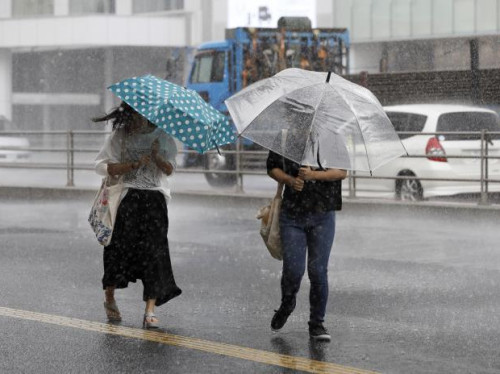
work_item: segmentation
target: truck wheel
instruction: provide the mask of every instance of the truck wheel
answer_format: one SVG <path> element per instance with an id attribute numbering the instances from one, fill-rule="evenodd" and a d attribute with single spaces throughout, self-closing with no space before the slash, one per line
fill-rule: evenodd
<path id="1" fill-rule="evenodd" d="M 404 201 L 419 201 L 423 200 L 423 189 L 421 184 L 419 180 L 413 179 L 411 180 L 397 180 L 396 182 L 395 189 L 396 199 Z M 399 176 L 416 176 L 412 173 L 408 172 L 399 174 Z"/>
<path id="2" fill-rule="evenodd" d="M 235 170 L 234 156 L 225 154 L 220 155 L 217 153 L 210 153 L 205 155 L 204 162 L 205 173 L 205 177 L 210 186 L 217 187 L 228 187 L 233 186 L 237 183 L 237 178 L 236 174 L 215 173 L 209 171 L 214 171 Z"/>

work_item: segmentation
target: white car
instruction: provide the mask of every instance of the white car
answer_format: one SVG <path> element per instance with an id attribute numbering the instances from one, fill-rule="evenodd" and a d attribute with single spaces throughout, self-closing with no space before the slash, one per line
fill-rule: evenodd
<path id="1" fill-rule="evenodd" d="M 481 160 L 477 158 L 446 158 L 442 156 L 480 156 L 481 152 L 480 135 L 445 135 L 438 132 L 468 131 L 479 132 L 483 129 L 500 132 L 499 116 L 494 111 L 477 107 L 458 105 L 424 104 L 413 104 L 384 107 L 397 132 L 410 132 L 439 133 L 435 135 L 399 135 L 410 156 L 427 156 L 417 158 L 401 157 L 373 171 L 373 177 L 415 176 L 416 180 L 405 180 L 360 178 L 356 179 L 356 190 L 360 192 L 368 191 L 393 194 L 397 199 L 408 200 L 417 200 L 437 196 L 447 196 L 468 193 L 477 193 L 481 191 L 480 182 L 454 181 L 436 181 L 420 180 L 426 178 L 461 179 L 481 179 Z M 488 178 L 500 180 L 500 159 L 488 159 Z M 500 156 L 500 135 L 489 135 L 488 154 L 491 156 Z M 488 186 L 488 192 L 500 192 L 500 183 L 490 182 Z M 368 175 L 370 174 L 357 172 L 356 175 Z"/>
<path id="2" fill-rule="evenodd" d="M 0 118 L 0 162 L 13 162 L 20 161 L 26 159 L 30 157 L 30 153 L 27 149 L 30 147 L 29 141 L 27 138 L 9 134 L 2 134 L 3 131 L 12 131 L 12 125 L 8 127 L 8 122 L 2 115 Z"/>

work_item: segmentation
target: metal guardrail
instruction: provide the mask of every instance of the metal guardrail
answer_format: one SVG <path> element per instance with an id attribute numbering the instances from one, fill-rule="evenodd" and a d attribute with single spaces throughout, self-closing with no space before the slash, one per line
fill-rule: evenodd
<path id="1" fill-rule="evenodd" d="M 87 148 L 75 146 L 75 137 L 92 136 L 100 136 L 102 141 L 110 132 L 98 131 L 77 131 L 69 130 L 67 131 L 0 131 L 0 136 L 25 136 L 60 137 L 64 138 L 64 146 L 54 147 L 10 147 L 0 146 L 0 151 L 18 151 L 52 153 L 66 153 L 66 163 L 16 162 L 0 162 L 0 168 L 14 168 L 67 170 L 67 181 L 66 186 L 73 187 L 75 170 L 94 170 L 94 164 L 76 164 L 75 159 L 75 154 L 96 153 L 100 150 L 101 142 L 98 147 Z M 439 155 L 440 158 L 453 159 L 480 159 L 480 179 L 456 178 L 425 178 L 413 176 L 379 177 L 357 175 L 355 171 L 348 174 L 349 196 L 356 197 L 356 179 L 412 180 L 444 182 L 450 181 L 480 183 L 480 204 L 488 204 L 489 183 L 500 183 L 500 179 L 489 179 L 489 159 L 500 159 L 500 156 L 493 156 L 489 154 L 489 135 L 500 135 L 500 132 L 489 132 L 484 130 L 480 132 L 441 132 L 437 133 L 427 132 L 399 132 L 400 135 L 421 136 L 456 135 L 462 136 L 475 135 L 480 138 L 480 154 L 467 156 L 461 155 Z M 245 169 L 242 163 L 242 156 L 249 155 L 260 155 L 264 158 L 268 155 L 268 151 L 249 151 L 242 149 L 241 141 L 237 141 L 235 150 L 222 151 L 227 155 L 235 155 L 235 170 L 222 170 L 187 168 L 177 168 L 176 173 L 193 173 L 236 174 L 236 192 L 243 192 L 243 175 L 267 175 L 266 170 L 251 170 Z M 405 155 L 404 158 L 427 158 L 429 155 Z M 186 150 L 178 150 L 181 154 L 196 153 L 196 151 Z M 216 154 L 216 151 L 209 151 L 208 154 Z"/>

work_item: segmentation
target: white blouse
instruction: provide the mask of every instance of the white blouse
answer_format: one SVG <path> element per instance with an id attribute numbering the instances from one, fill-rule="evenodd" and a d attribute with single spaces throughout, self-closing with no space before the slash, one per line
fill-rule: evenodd
<path id="1" fill-rule="evenodd" d="M 107 165 L 111 163 L 132 162 L 138 161 L 144 155 L 150 155 L 153 142 L 158 138 L 159 144 L 159 153 L 162 158 L 170 163 L 175 171 L 176 165 L 175 159 L 177 154 L 177 147 L 173 138 L 157 127 L 152 132 L 146 133 L 136 133 L 132 135 L 127 134 L 122 128 L 114 131 L 109 135 L 95 160 L 95 167 L 97 174 L 104 176 L 108 176 Z M 155 190 L 162 192 L 165 196 L 167 203 L 171 199 L 168 177 L 158 167 L 154 162 L 151 162 L 123 175 L 124 188 L 121 198 L 125 196 L 129 188 Z"/>

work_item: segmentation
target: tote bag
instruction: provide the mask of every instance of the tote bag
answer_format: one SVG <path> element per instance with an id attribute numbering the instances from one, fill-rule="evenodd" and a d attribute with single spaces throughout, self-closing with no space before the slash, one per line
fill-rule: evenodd
<path id="1" fill-rule="evenodd" d="M 260 208 L 257 214 L 257 219 L 261 219 L 260 234 L 268 250 L 272 257 L 278 260 L 283 260 L 283 248 L 280 234 L 279 219 L 281 209 L 284 184 L 278 183 L 276 194 L 269 204 Z M 281 149 L 284 150 L 287 137 L 287 129 L 282 129 L 281 145 Z M 284 157 L 282 159 L 282 170 L 286 172 Z"/>
<path id="2" fill-rule="evenodd" d="M 283 184 L 279 183 L 276 194 L 269 204 L 259 209 L 256 217 L 261 220 L 260 234 L 268 250 L 272 257 L 278 260 L 283 260 L 283 251 L 279 226 L 279 218 L 282 201 Z"/>
<path id="3" fill-rule="evenodd" d="M 104 177 L 101 186 L 96 195 L 90 212 L 88 220 L 96 236 L 98 243 L 106 247 L 111 241 L 113 230 L 121 195 L 123 188 L 123 184 L 122 177 L 118 178 Z"/>
<path id="4" fill-rule="evenodd" d="M 90 212 L 88 219 L 89 223 L 95 234 L 99 244 L 106 246 L 110 244 L 121 196 L 123 189 L 123 176 L 116 177 L 108 176 L 103 178 L 100 189 L 96 193 Z M 122 137 L 121 146 L 120 162 L 123 162 L 124 156 L 124 140 Z"/>

